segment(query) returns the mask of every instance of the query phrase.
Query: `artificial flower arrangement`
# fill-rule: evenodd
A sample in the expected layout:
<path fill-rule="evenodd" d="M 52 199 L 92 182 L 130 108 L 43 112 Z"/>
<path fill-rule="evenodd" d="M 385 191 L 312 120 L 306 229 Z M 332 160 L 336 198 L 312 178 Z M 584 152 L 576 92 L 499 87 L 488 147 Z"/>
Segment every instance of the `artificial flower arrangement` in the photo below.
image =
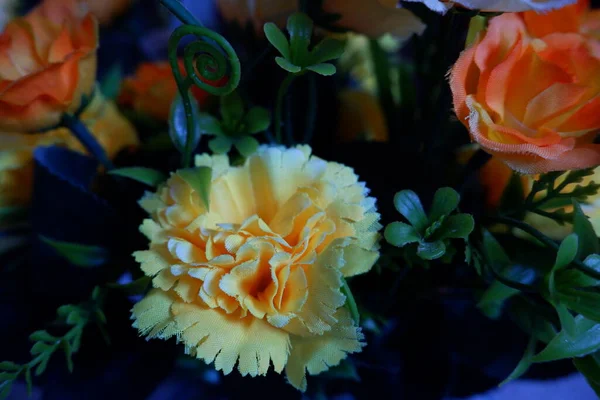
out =
<path fill-rule="evenodd" d="M 398 4 L 397 0 L 215 0 L 212 29 L 178 0 L 147 1 L 44 0 L 30 5 L 7 2 L 0 47 L 0 313 L 1 317 L 0 398 L 23 398 L 38 391 L 49 398 L 145 398 L 162 387 L 164 397 L 238 398 L 252 390 L 262 395 L 319 398 L 347 394 L 359 399 L 376 391 L 405 398 L 432 399 L 477 393 L 524 376 L 556 377 L 578 369 L 600 396 L 600 184 L 595 182 L 600 156 L 600 14 L 586 1 L 421 1 Z M 179 22 L 160 46 L 161 35 L 151 36 L 149 47 L 163 49 L 159 59 L 136 53 L 125 39 L 165 25 L 169 17 Z M 180 389 L 169 392 L 161 382 L 170 380 Z"/>

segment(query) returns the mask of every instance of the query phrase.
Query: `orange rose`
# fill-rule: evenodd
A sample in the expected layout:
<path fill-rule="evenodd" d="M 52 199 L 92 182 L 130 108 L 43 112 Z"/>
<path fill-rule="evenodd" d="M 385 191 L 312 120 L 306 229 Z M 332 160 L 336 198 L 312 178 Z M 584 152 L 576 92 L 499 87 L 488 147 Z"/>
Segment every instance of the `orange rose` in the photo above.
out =
<path fill-rule="evenodd" d="M 82 15 L 81 9 L 75 0 L 46 0 L 23 18 L 11 21 L 0 36 L 0 131 L 36 131 L 58 124 L 63 113 L 78 110 L 83 95 L 91 94 L 96 76 L 96 49 L 98 45 L 97 22 L 91 14 Z"/>
<path fill-rule="evenodd" d="M 533 37 L 527 30 L 523 17 L 518 14 L 504 14 L 491 19 L 488 29 L 473 46 L 463 52 L 451 71 L 450 82 L 456 112 L 459 118 L 469 129 L 472 139 L 480 144 L 484 150 L 502 160 L 513 169 L 523 173 L 539 173 L 558 170 L 580 169 L 600 165 L 600 146 L 592 144 L 600 127 L 600 60 L 594 57 L 588 44 L 589 38 L 577 33 L 553 33 L 540 38 Z"/>
<path fill-rule="evenodd" d="M 124 81 L 119 101 L 123 105 L 131 107 L 136 111 L 148 114 L 160 120 L 167 120 L 169 116 L 170 107 L 177 93 L 178 89 L 169 62 L 146 63 L 140 64 L 134 76 L 129 78 Z M 201 106 L 206 103 L 210 94 L 197 87 L 193 86 L 192 93 Z M 181 71 L 184 71 L 183 61 L 181 59 L 179 63 Z M 223 84 L 223 80 L 215 83 L 215 87 Z"/>
<path fill-rule="evenodd" d="M 532 36 L 541 37 L 558 32 L 565 33 L 578 33 L 598 39 L 600 38 L 600 11 L 590 9 L 590 0 L 579 0 L 578 2 L 563 8 L 543 14 L 539 14 L 532 11 L 524 12 L 522 15 L 527 29 Z"/>

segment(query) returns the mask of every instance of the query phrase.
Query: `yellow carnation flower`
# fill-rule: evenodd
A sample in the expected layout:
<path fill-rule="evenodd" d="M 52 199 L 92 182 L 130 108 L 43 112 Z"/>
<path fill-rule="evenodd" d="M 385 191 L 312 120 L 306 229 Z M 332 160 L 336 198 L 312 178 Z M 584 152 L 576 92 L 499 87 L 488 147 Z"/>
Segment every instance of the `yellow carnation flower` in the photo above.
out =
<path fill-rule="evenodd" d="M 60 128 L 42 133 L 8 133 L 0 132 L 0 207 L 17 206 L 25 205 L 30 201 L 33 177 L 33 153 L 37 147 L 56 145 L 63 146 L 82 153 L 86 153 L 85 149 L 67 128 Z M 114 158 L 118 152 L 127 147 L 137 145 L 139 141 L 135 129 L 127 119 L 120 114 L 115 104 L 107 101 L 98 91 L 91 102 L 80 117 L 82 121 L 105 150 L 110 158 Z"/>
<path fill-rule="evenodd" d="M 317 374 L 339 363 L 349 353 L 361 351 L 363 336 L 344 305 L 346 299 L 341 290 L 344 278 L 367 272 L 378 258 L 379 220 L 374 198 L 367 197 L 367 189 L 350 168 L 312 156 L 308 145 L 295 148 L 262 147 L 241 166 L 232 167 L 225 156 L 197 156 L 196 166 L 212 168 L 209 210 L 205 207 L 201 197 L 179 173 L 173 173 L 168 181 L 154 193 L 147 193 L 139 203 L 152 217 L 144 221 L 140 228 L 150 241 L 149 249 L 133 253 L 144 273 L 152 278 L 154 288 L 132 310 L 135 327 L 149 338 L 176 338 L 185 344 L 186 352 L 229 374 L 236 365 L 242 375 L 265 375 L 272 364 L 275 371 L 280 373 L 285 369 L 289 382 L 301 391 L 306 389 L 306 373 Z"/>

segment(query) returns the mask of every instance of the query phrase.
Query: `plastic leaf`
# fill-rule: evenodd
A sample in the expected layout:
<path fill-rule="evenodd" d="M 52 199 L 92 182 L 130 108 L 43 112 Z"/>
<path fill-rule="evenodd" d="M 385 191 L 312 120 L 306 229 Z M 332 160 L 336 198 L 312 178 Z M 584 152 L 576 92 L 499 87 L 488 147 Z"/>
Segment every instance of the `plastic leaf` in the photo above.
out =
<path fill-rule="evenodd" d="M 459 194 L 453 189 L 448 187 L 444 187 L 437 190 L 434 196 L 431 208 L 429 215 L 430 224 L 438 220 L 443 216 L 446 216 L 453 212 L 458 206 L 460 199 Z"/>
<path fill-rule="evenodd" d="M 590 254 L 583 262 L 586 266 L 600 273 L 600 255 L 596 254 Z"/>
<path fill-rule="evenodd" d="M 555 275 L 557 271 L 566 267 L 574 260 L 577 254 L 578 248 L 578 236 L 575 234 L 571 234 L 564 239 L 561 244 L 558 251 L 555 263 L 549 275 L 548 282 L 549 290 L 551 295 L 555 296 L 556 292 L 555 281 Z"/>
<path fill-rule="evenodd" d="M 291 73 L 297 73 L 301 71 L 301 67 L 298 66 L 291 63 L 291 62 L 284 58 L 280 57 L 276 57 L 275 60 L 278 65 L 283 69 Z"/>
<path fill-rule="evenodd" d="M 313 26 L 313 20 L 305 14 L 300 12 L 296 12 L 289 17 L 287 21 L 287 27 L 290 37 L 290 51 L 291 55 L 290 59 L 294 64 L 303 66 L 310 64 L 308 48 L 312 36 Z"/>
<path fill-rule="evenodd" d="M 410 243 L 414 243 L 420 241 L 420 237 L 413 226 L 400 222 L 392 222 L 385 228 L 384 236 L 387 242 L 397 247 L 402 247 Z"/>
<path fill-rule="evenodd" d="M 247 157 L 251 155 L 256 151 L 259 146 L 259 142 L 254 138 L 250 136 L 245 136 L 235 141 L 235 146 L 242 156 Z"/>
<path fill-rule="evenodd" d="M 575 318 L 575 335 L 568 335 L 564 329 L 555 336 L 542 351 L 533 358 L 533 362 L 544 362 L 576 357 L 582 357 L 595 352 L 600 348 L 600 324 L 599 324 L 580 315 Z"/>
<path fill-rule="evenodd" d="M 452 215 L 446 218 L 439 230 L 440 239 L 453 238 L 458 239 L 462 239 L 466 240 L 474 228 L 474 221 L 473 217 L 469 214 L 455 214 L 457 215 Z"/>
<path fill-rule="evenodd" d="M 28 395 L 30 397 L 31 397 L 33 386 L 31 374 L 31 370 L 28 366 L 25 370 L 25 377 Z"/>
<path fill-rule="evenodd" d="M 432 260 L 437 259 L 441 257 L 445 254 L 446 250 L 445 244 L 441 241 L 437 241 L 433 242 L 424 242 L 420 243 L 417 249 L 417 255 L 421 258 L 425 260 Z"/>
<path fill-rule="evenodd" d="M 62 342 L 63 349 L 65 353 L 65 356 L 68 370 L 71 374 L 73 371 L 72 349 L 68 341 L 67 342 L 66 340 Z"/>
<path fill-rule="evenodd" d="M 591 223 L 587 217 L 583 212 L 579 203 L 575 200 L 573 200 L 574 212 L 574 231 L 580 239 L 579 247 L 579 251 L 578 255 L 583 258 L 591 254 L 596 254 L 600 253 L 600 245 L 598 241 L 598 238 Z"/>
<path fill-rule="evenodd" d="M 600 304 L 600 294 L 594 290 L 588 290 L 577 288 L 571 288 L 573 287 L 565 289 L 559 288 L 556 294 L 557 301 L 566 305 L 571 311 L 578 313 L 591 320 L 600 322 L 600 309 L 597 304 Z"/>
<path fill-rule="evenodd" d="M 84 267 L 97 267 L 106 263 L 109 257 L 108 251 L 101 247 L 61 241 L 56 240 L 40 235 L 40 239 L 45 243 L 52 247 L 55 251 L 65 258 L 71 263 L 77 266 Z"/>
<path fill-rule="evenodd" d="M 140 167 L 125 167 L 127 168 L 114 169 L 107 172 L 110 174 L 124 177 L 129 178 L 153 187 L 157 187 L 161 183 L 167 180 L 167 176 L 163 173 L 159 171 L 150 168 Z"/>
<path fill-rule="evenodd" d="M 537 341 L 533 334 L 530 338 L 524 354 L 522 358 L 519 362 L 515 368 L 507 378 L 498 385 L 501 386 L 513 380 L 517 379 L 523 375 L 529 368 L 532 365 L 533 361 L 532 359 L 535 352 Z"/>
<path fill-rule="evenodd" d="M 249 111 L 244 117 L 245 133 L 254 134 L 265 131 L 270 126 L 271 122 L 271 116 L 268 110 L 264 108 L 260 107 L 252 107 Z"/>
<path fill-rule="evenodd" d="M 333 64 L 327 63 L 321 63 L 323 64 L 318 64 L 309 66 L 305 69 L 307 69 L 321 75 L 326 76 L 330 76 L 335 74 L 336 72 L 336 68 Z"/>
<path fill-rule="evenodd" d="M 477 306 L 484 314 L 490 318 L 495 319 L 500 316 L 504 302 L 520 292 L 519 290 L 509 287 L 498 281 L 494 281 L 483 294 L 478 303 Z M 508 265 L 501 270 L 501 275 L 513 281 L 525 284 L 530 284 L 534 282 L 537 277 L 535 271 L 531 268 L 524 267 L 519 265 Z"/>
<path fill-rule="evenodd" d="M 4 362 L 0 362 L 0 370 L 5 371 L 17 371 L 20 369 L 20 365 L 10 361 L 2 361 Z"/>
<path fill-rule="evenodd" d="M 573 315 L 569 311 L 564 304 L 556 304 L 555 308 L 559 317 L 560 323 L 562 328 L 568 337 L 573 337 L 576 335 L 576 330 L 575 321 Z"/>
<path fill-rule="evenodd" d="M 182 178 L 198 193 L 207 210 L 209 207 L 212 173 L 212 169 L 208 167 L 196 167 L 194 168 L 182 169 L 177 171 L 177 174 Z"/>
<path fill-rule="evenodd" d="M 269 41 L 280 53 L 284 58 L 289 59 L 291 58 L 289 44 L 287 39 L 281 30 L 274 23 L 270 22 L 265 24 L 263 28 L 266 37 Z"/>
<path fill-rule="evenodd" d="M 58 341 L 58 338 L 51 335 L 46 331 L 44 330 L 40 330 L 32 333 L 28 338 L 32 341 L 54 342 Z"/>
<path fill-rule="evenodd" d="M 428 227 L 428 219 L 418 196 L 416 193 L 410 190 L 404 190 L 397 193 L 394 197 L 394 203 L 396 210 L 409 221 L 418 232 L 422 232 Z"/>
<path fill-rule="evenodd" d="M 126 284 L 108 284 L 107 286 L 111 289 L 119 290 L 123 292 L 128 295 L 137 295 L 145 293 L 149 286 L 152 279 L 148 276 L 144 276 L 134 281 L 132 281 Z"/>
<path fill-rule="evenodd" d="M 341 41 L 330 38 L 326 38 L 315 46 L 311 52 L 310 57 L 310 63 L 314 65 L 315 64 L 320 64 L 332 60 L 339 58 L 344 54 L 345 44 Z"/>
<path fill-rule="evenodd" d="M 188 135 L 186 113 L 184 103 L 181 96 L 178 92 L 171 106 L 169 130 L 169 135 L 175 147 L 180 153 L 184 153 L 185 151 Z M 194 119 L 194 126 L 192 134 L 192 149 L 195 149 L 199 142 L 202 133 L 199 122 L 199 107 L 197 101 L 192 97 L 188 95 L 191 104 L 192 112 Z"/>
<path fill-rule="evenodd" d="M 490 232 L 484 229 L 483 234 L 483 241 L 484 247 L 486 251 L 487 256 L 490 262 L 496 266 L 500 267 L 505 266 L 511 263 L 510 259 L 500 244 Z"/>
<path fill-rule="evenodd" d="M 573 363 L 578 370 L 584 375 L 588 383 L 592 388 L 600 399 L 600 364 L 597 358 L 593 355 L 589 355 L 582 358 L 577 358 L 573 359 Z"/>
<path fill-rule="evenodd" d="M 198 117 L 198 122 L 199 128 L 201 132 L 214 135 L 220 135 L 224 134 L 219 120 L 213 116 L 209 114 L 205 113 L 200 113 Z"/>
<path fill-rule="evenodd" d="M 230 138 L 226 136 L 217 136 L 208 143 L 210 150 L 217 154 L 225 154 L 229 152 L 233 144 Z"/>
<path fill-rule="evenodd" d="M 230 122 L 236 122 L 240 121 L 243 117 L 245 112 L 244 108 L 244 104 L 241 97 L 237 91 L 234 91 L 229 94 L 220 97 L 220 110 L 222 118 L 225 123 Z"/>

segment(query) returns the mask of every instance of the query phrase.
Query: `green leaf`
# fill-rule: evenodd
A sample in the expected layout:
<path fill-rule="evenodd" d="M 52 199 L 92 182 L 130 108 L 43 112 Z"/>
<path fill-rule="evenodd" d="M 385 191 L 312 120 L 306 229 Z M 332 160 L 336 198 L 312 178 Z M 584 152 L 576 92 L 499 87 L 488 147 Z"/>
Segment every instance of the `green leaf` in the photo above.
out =
<path fill-rule="evenodd" d="M 126 167 L 108 171 L 109 174 L 129 178 L 153 187 L 156 187 L 160 184 L 167 180 L 167 176 L 163 173 L 159 171 L 150 168 L 140 167 Z"/>
<path fill-rule="evenodd" d="M 122 66 L 118 63 L 116 63 L 108 70 L 100 84 L 100 90 L 106 99 L 111 100 L 116 99 L 120 92 L 121 84 L 123 77 L 123 71 Z"/>
<path fill-rule="evenodd" d="M 560 303 L 556 305 L 555 304 L 555 308 L 559 317 L 561 326 L 567 336 L 571 337 L 575 337 L 576 333 L 576 329 L 575 322 L 573 315 L 569 312 L 565 305 Z"/>
<path fill-rule="evenodd" d="M 400 222 L 391 222 L 386 228 L 384 234 L 386 241 L 394 246 L 398 247 L 402 247 L 410 243 L 414 243 L 420 241 L 420 235 L 416 231 L 413 226 Z"/>
<path fill-rule="evenodd" d="M 600 245 L 598 241 L 598 238 L 592 225 L 588 218 L 583 212 L 579 203 L 575 200 L 573 200 L 574 212 L 574 231 L 579 238 L 579 257 L 584 258 L 591 254 L 596 254 L 600 253 Z"/>
<path fill-rule="evenodd" d="M 345 304 L 350 312 L 351 315 L 354 322 L 357 327 L 360 326 L 360 316 L 357 305 L 351 290 L 348 284 L 346 279 L 342 277 L 342 287 L 340 288 L 342 293 L 346 298 Z"/>
<path fill-rule="evenodd" d="M 29 336 L 29 340 L 36 342 L 47 342 L 51 343 L 55 342 L 59 340 L 57 337 L 50 335 L 47 331 L 43 330 L 39 330 L 34 332 Z"/>
<path fill-rule="evenodd" d="M 290 60 L 294 65 L 305 66 L 310 64 L 308 48 L 312 36 L 313 26 L 313 20 L 305 14 L 300 12 L 296 12 L 289 17 L 287 21 L 287 29 L 290 36 L 289 45 L 290 43 Z"/>
<path fill-rule="evenodd" d="M 276 57 L 275 60 L 278 65 L 283 69 L 291 73 L 296 73 L 300 72 L 302 68 L 292 63 L 286 59 L 281 57 Z"/>
<path fill-rule="evenodd" d="M 176 149 L 181 153 L 185 153 L 188 135 L 192 135 L 191 144 L 192 142 L 192 151 L 196 148 L 200 140 L 202 132 L 201 131 L 199 121 L 199 106 L 195 98 L 188 93 L 187 96 L 190 102 L 194 124 L 193 125 L 193 132 L 189 133 L 188 134 L 186 112 L 183 99 L 178 92 L 171 106 L 169 121 L 169 135 Z"/>
<path fill-rule="evenodd" d="M 200 113 L 198 117 L 198 124 L 201 132 L 204 133 L 214 135 L 224 135 L 221 123 L 218 119 L 211 115 L 207 113 Z"/>
<path fill-rule="evenodd" d="M 555 275 L 558 270 L 565 268 L 575 259 L 578 251 L 578 238 L 576 234 L 571 234 L 564 239 L 561 244 L 558 251 L 555 263 L 549 274 L 548 281 L 548 285 L 549 291 L 552 297 L 556 297 L 556 292 Z"/>
<path fill-rule="evenodd" d="M 417 249 L 417 254 L 421 259 L 428 260 L 432 260 L 437 259 L 441 257 L 446 253 L 446 247 L 443 241 L 436 241 L 434 242 L 421 242 Z"/>
<path fill-rule="evenodd" d="M 241 120 L 245 114 L 245 110 L 244 103 L 238 91 L 234 91 L 229 94 L 220 97 L 220 110 L 223 121 L 227 124 L 235 124 Z"/>
<path fill-rule="evenodd" d="M 600 364 L 597 358 L 593 355 L 589 355 L 581 358 L 574 358 L 573 363 L 578 370 L 584 375 L 587 381 L 590 386 L 595 391 L 596 395 L 600 398 Z"/>
<path fill-rule="evenodd" d="M 473 231 L 474 227 L 474 221 L 473 217 L 469 214 L 455 214 L 457 215 L 452 215 L 446 218 L 439 230 L 438 233 L 440 239 L 445 239 L 449 238 L 462 239 L 467 240 L 469 235 Z"/>
<path fill-rule="evenodd" d="M 208 143 L 209 147 L 213 153 L 220 154 L 225 154 L 229 152 L 232 146 L 233 142 L 229 137 L 225 136 L 217 136 Z"/>
<path fill-rule="evenodd" d="M 57 314 L 62 318 L 65 318 L 70 314 L 73 312 L 77 312 L 79 310 L 76 306 L 69 304 L 65 305 L 61 305 L 57 310 Z"/>
<path fill-rule="evenodd" d="M 600 322 L 600 307 L 597 306 L 600 304 L 600 294 L 594 287 L 589 290 L 571 287 L 567 288 L 562 288 L 558 287 L 555 295 L 557 301 L 565 305 L 573 311 L 582 315 L 591 320 L 598 322 Z"/>
<path fill-rule="evenodd" d="M 560 332 L 548 343 L 547 347 L 533 358 L 533 362 L 544 362 L 576 357 L 582 357 L 595 352 L 600 348 L 600 324 L 599 324 L 580 315 L 575 318 L 575 330 L 574 335 L 568 335 L 564 329 Z"/>
<path fill-rule="evenodd" d="M 530 338 L 527 346 L 523 356 L 515 368 L 507 378 L 498 385 L 501 386 L 511 381 L 515 380 L 519 378 L 529 369 L 533 362 L 532 358 L 535 352 L 537 341 L 533 334 Z"/>
<path fill-rule="evenodd" d="M 52 346 L 46 343 L 42 342 L 36 342 L 32 347 L 29 352 L 33 355 L 36 355 L 47 351 L 52 348 Z"/>
<path fill-rule="evenodd" d="M 284 58 L 289 59 L 291 58 L 290 49 L 288 41 L 282 31 L 278 28 L 276 24 L 270 22 L 265 24 L 263 28 L 265 35 L 268 40 L 279 52 Z"/>
<path fill-rule="evenodd" d="M 578 236 L 575 234 L 569 234 L 561 243 L 557 255 L 556 261 L 554 267 L 555 270 L 564 268 L 573 262 L 577 255 L 578 249 Z"/>
<path fill-rule="evenodd" d="M 21 366 L 13 362 L 9 361 L 2 361 L 4 362 L 0 362 L 0 371 L 7 371 L 11 372 L 14 371 L 18 371 L 21 367 Z"/>
<path fill-rule="evenodd" d="M 397 211 L 407 219 L 419 233 L 424 231 L 428 225 L 428 219 L 418 196 L 416 193 L 410 190 L 404 190 L 397 193 L 394 197 L 394 204 Z"/>
<path fill-rule="evenodd" d="M 31 397 L 33 388 L 33 386 L 31 374 L 31 370 L 28 366 L 25 370 L 25 378 L 27 389 L 28 396 Z"/>
<path fill-rule="evenodd" d="M 252 107 L 249 111 L 244 117 L 243 121 L 245 126 L 245 132 L 242 133 L 255 134 L 264 131 L 268 129 L 271 123 L 271 116 L 268 110 L 264 108 L 260 107 Z"/>
<path fill-rule="evenodd" d="M 323 76 L 331 76 L 335 74 L 336 72 L 336 68 L 333 64 L 327 63 L 320 63 L 322 64 L 317 64 L 306 67 L 306 69 L 314 72 Z"/>
<path fill-rule="evenodd" d="M 177 171 L 177 174 L 191 186 L 193 190 L 197 192 L 206 209 L 208 210 L 210 205 L 210 194 L 212 179 L 212 169 L 208 167 L 197 167 L 193 168 L 183 169 Z"/>
<path fill-rule="evenodd" d="M 235 146 L 242 156 L 247 157 L 251 155 L 256 152 L 256 151 L 259 146 L 259 142 L 254 138 L 250 136 L 243 136 L 235 141 Z"/>
<path fill-rule="evenodd" d="M 117 284 L 115 283 L 106 285 L 111 289 L 119 290 L 128 295 L 137 295 L 144 294 L 148 288 L 152 279 L 148 276 L 144 276 L 134 281 L 130 282 L 126 284 Z"/>
<path fill-rule="evenodd" d="M 483 232 L 483 242 L 486 254 L 489 261 L 496 266 L 495 270 L 500 270 L 500 268 L 505 266 L 511 263 L 510 259 L 500 244 L 490 232 L 484 229 Z"/>
<path fill-rule="evenodd" d="M 437 190 L 434 196 L 431 208 L 429 215 L 429 222 L 432 223 L 438 220 L 443 216 L 447 216 L 453 212 L 458 206 L 460 199 L 459 193 L 453 189 L 449 187 L 445 187 Z"/>
<path fill-rule="evenodd" d="M 67 364 L 68 370 L 72 374 L 73 370 L 72 349 L 71 346 L 67 340 L 63 340 L 62 345 L 64 351 Z"/>
<path fill-rule="evenodd" d="M 45 370 L 49 361 L 50 357 L 51 356 L 46 356 L 48 357 L 43 357 L 41 361 L 38 365 L 35 371 L 35 375 L 38 376 L 40 376 Z"/>
<path fill-rule="evenodd" d="M 40 235 L 39 238 L 45 243 L 54 249 L 59 254 L 68 260 L 71 264 L 82 267 L 97 267 L 105 264 L 109 258 L 109 254 L 107 249 L 98 246 L 86 245 L 56 240 Z"/>
<path fill-rule="evenodd" d="M 340 58 L 344 52 L 345 46 L 344 42 L 334 39 L 330 38 L 326 38 L 314 47 L 310 54 L 310 64 L 314 65 L 324 63 L 324 62 Z"/>

